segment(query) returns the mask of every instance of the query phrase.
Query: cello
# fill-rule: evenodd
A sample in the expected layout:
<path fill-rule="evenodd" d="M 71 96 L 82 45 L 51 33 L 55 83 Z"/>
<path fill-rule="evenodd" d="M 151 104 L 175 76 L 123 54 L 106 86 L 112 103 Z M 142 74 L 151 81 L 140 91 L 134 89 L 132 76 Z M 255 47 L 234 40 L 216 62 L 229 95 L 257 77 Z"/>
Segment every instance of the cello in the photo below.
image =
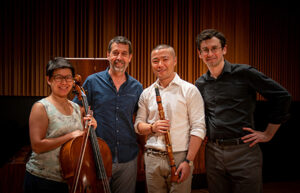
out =
<path fill-rule="evenodd" d="M 67 181 L 70 193 L 110 193 L 109 178 L 112 174 L 112 159 L 111 152 L 108 146 L 105 141 L 100 138 L 96 136 L 96 132 L 92 126 L 88 125 L 88 119 L 84 126 L 84 135 L 75 138 L 65 143 L 62 147 L 60 151 L 60 161 L 62 170 L 62 174 L 63 178 Z M 82 102 L 86 115 L 90 114 L 89 113 L 89 108 L 86 96 L 84 90 L 80 85 L 81 79 L 80 75 L 76 75 L 74 79 L 75 85 L 74 90 L 78 98 Z M 104 157 L 101 155 L 105 155 Z"/>

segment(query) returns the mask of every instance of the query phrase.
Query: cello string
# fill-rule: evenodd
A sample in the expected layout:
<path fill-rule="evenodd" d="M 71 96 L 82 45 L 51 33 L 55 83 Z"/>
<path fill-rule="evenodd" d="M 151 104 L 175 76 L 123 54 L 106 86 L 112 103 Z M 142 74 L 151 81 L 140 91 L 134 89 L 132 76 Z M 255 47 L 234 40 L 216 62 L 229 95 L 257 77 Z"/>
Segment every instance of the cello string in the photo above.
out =
<path fill-rule="evenodd" d="M 95 139 L 98 139 L 96 135 L 90 134 L 95 132 L 94 128 L 91 128 L 91 125 L 88 125 L 89 121 L 87 119 L 84 124 L 85 132 L 85 137 L 81 146 L 80 154 L 80 158 L 77 165 L 76 174 L 75 178 L 73 179 L 72 190 L 74 190 L 74 193 L 79 185 L 79 177 L 82 172 L 80 171 L 83 167 L 83 163 L 85 163 L 83 160 L 84 155 L 86 154 L 88 142 L 89 137 L 95 137 Z M 100 174 L 104 180 L 102 180 L 102 183 L 97 185 L 97 187 L 102 187 L 105 193 L 106 192 L 111 193 L 110 188 L 106 174 L 105 169 L 102 169 L 105 167 L 102 160 L 101 156 L 101 152 L 97 151 L 94 155 L 98 155 L 97 158 L 101 158 L 101 163 L 99 168 L 105 172 L 100 172 Z M 87 116 L 89 112 L 89 108 L 87 99 L 84 91 L 83 88 L 78 85 L 75 85 L 78 97 L 82 102 L 83 107 L 84 106 L 85 113 Z M 97 148 L 99 151 L 99 146 L 103 147 L 102 146 L 102 144 L 96 140 L 97 142 Z M 90 188 L 89 187 L 85 187 L 83 191 L 85 191 Z M 95 164 L 99 163 L 94 160 Z M 93 146 L 92 142 L 88 144 L 92 144 L 92 148 Z M 107 146 L 103 146 L 104 149 Z M 75 84 L 78 84 L 76 81 Z M 95 149 L 92 150 L 95 151 Z"/>
<path fill-rule="evenodd" d="M 90 128 L 90 132 L 91 142 L 92 145 L 96 151 L 94 153 L 95 157 L 95 163 L 97 168 L 96 169 L 98 178 L 100 177 L 103 183 L 103 188 L 107 190 L 104 191 L 109 192 L 110 192 L 109 184 L 108 181 L 105 169 L 102 158 L 100 150 L 99 145 L 97 142 L 96 144 L 97 138 L 94 128 Z"/>
<path fill-rule="evenodd" d="M 102 158 L 98 144 L 99 143 L 95 144 L 94 144 L 96 149 L 99 149 L 99 151 L 96 151 L 97 162 L 98 161 L 99 161 L 100 171 L 101 178 L 103 183 L 103 188 L 106 190 L 104 191 L 110 193 L 110 189 L 108 180 L 104 166 Z M 91 137 L 95 138 L 96 136 L 94 131 L 92 131 L 90 135 L 91 135 Z"/>
<path fill-rule="evenodd" d="M 99 145 L 97 142 L 96 144 L 97 138 L 94 128 L 91 128 L 90 126 L 89 132 L 91 139 L 91 143 L 94 148 L 92 149 L 97 150 L 94 152 L 95 158 L 95 164 L 97 168 L 96 169 L 96 170 L 98 178 L 99 178 L 99 175 L 103 183 L 103 187 L 106 193 L 111 193 L 109 184 L 108 180 L 104 166 L 100 150 Z M 85 107 L 86 114 L 89 114 L 89 108 L 87 98 L 84 92 L 82 90 L 82 98 L 84 105 L 84 109 Z"/>
<path fill-rule="evenodd" d="M 97 158 L 100 163 L 99 166 L 100 164 L 100 171 L 102 182 L 103 180 L 104 188 L 106 189 L 110 192 L 109 184 L 108 180 L 104 166 L 102 156 L 100 152 L 100 148 L 98 152 L 97 150 Z M 91 135 L 92 136 L 95 138 L 97 136 L 93 133 L 95 132 L 92 132 Z M 98 144 L 95 144 L 97 149 L 99 148 Z"/>
<path fill-rule="evenodd" d="M 80 173 L 82 166 L 84 156 L 86 148 L 86 146 L 88 139 L 89 131 L 88 129 L 86 136 L 83 146 L 82 155 L 79 161 L 79 170 L 78 168 L 79 173 L 77 174 L 75 179 L 75 183 L 73 183 L 73 187 L 72 188 L 74 192 L 75 193 L 76 191 L 77 186 L 78 184 Z"/>
<path fill-rule="evenodd" d="M 97 138 L 95 138 L 95 135 L 94 128 L 89 128 L 91 129 L 90 134 L 91 139 L 91 143 L 93 147 L 93 152 L 95 156 L 94 156 L 96 167 L 97 177 L 99 178 L 100 167 L 99 166 L 98 152 L 100 151 L 97 145 L 96 144 Z M 91 111 L 89 111 L 89 107 L 87 99 L 87 97 L 83 91 L 81 91 L 82 93 L 82 102 L 83 100 L 86 115 L 92 115 Z M 86 124 L 88 122 L 87 120 Z"/>

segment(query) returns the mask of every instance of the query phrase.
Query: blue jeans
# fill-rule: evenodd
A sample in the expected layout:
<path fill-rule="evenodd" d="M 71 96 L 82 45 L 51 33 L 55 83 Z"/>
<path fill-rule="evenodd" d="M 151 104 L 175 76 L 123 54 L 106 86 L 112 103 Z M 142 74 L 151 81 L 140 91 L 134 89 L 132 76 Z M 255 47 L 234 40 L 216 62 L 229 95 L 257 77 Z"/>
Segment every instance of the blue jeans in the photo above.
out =
<path fill-rule="evenodd" d="M 58 182 L 38 177 L 26 171 L 24 181 L 24 193 L 68 193 L 68 185 L 65 183 Z"/>

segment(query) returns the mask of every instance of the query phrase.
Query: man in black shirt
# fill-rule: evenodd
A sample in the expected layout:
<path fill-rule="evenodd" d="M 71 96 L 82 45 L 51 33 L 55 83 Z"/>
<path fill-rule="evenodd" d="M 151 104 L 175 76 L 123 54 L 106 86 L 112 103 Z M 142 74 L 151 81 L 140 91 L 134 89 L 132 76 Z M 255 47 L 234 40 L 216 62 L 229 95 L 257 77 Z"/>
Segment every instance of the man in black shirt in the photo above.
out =
<path fill-rule="evenodd" d="M 206 146 L 206 166 L 208 186 L 210 193 L 255 193 L 262 192 L 262 155 L 258 143 L 270 141 L 282 123 L 287 120 L 291 97 L 287 90 L 270 78 L 248 65 L 232 64 L 224 59 L 227 49 L 226 40 L 223 34 L 213 29 L 208 29 L 201 32 L 196 38 L 197 50 L 199 57 L 208 66 L 208 72 L 200 77 L 195 84 L 201 93 L 205 104 L 205 110 L 208 142 Z M 268 117 L 269 124 L 264 132 L 258 131 L 254 129 L 254 118 L 253 114 L 255 109 L 257 91 L 272 105 Z"/>

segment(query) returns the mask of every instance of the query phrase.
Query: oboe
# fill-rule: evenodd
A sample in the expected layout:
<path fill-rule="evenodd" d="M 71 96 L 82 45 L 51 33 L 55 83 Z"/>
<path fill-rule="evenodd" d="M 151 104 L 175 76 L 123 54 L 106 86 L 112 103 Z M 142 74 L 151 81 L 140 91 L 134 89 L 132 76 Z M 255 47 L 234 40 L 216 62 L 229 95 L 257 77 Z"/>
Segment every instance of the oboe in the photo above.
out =
<path fill-rule="evenodd" d="M 170 135 L 170 131 L 168 130 L 166 134 L 165 132 L 165 142 L 166 148 L 168 155 L 169 160 L 171 169 L 171 181 L 173 182 L 177 182 L 178 178 L 178 175 L 175 175 L 176 171 L 176 167 L 173 154 L 171 140 Z M 158 87 L 155 87 L 156 96 L 156 100 L 157 102 L 160 119 L 161 120 L 165 120 L 165 117 L 162 104 L 161 98 Z"/>

